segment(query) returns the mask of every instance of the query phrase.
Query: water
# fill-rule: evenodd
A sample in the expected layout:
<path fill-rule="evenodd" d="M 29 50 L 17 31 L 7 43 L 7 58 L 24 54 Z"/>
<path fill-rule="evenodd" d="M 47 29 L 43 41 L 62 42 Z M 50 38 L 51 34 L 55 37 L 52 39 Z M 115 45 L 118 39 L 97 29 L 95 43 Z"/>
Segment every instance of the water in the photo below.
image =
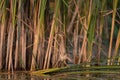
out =
<path fill-rule="evenodd" d="M 21 72 L 17 72 L 13 74 L 6 74 L 8 73 L 0 74 L 0 80 L 120 80 L 120 75 L 119 77 L 120 74 L 78 74 L 64 75 L 66 74 L 62 75 L 59 75 L 46 77 L 34 75 L 32 75 L 28 73 Z"/>

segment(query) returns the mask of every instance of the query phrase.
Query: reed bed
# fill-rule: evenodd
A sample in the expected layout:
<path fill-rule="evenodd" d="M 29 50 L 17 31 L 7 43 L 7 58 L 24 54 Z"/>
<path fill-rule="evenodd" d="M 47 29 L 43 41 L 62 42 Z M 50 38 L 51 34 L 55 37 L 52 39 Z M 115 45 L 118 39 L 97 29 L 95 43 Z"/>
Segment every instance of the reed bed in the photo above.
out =
<path fill-rule="evenodd" d="M 0 0 L 0 70 L 12 71 L 17 70 L 28 70 L 33 71 L 37 70 L 53 68 L 66 66 L 78 64 L 83 64 L 86 66 L 97 65 L 95 66 L 102 65 L 119 65 L 120 61 L 120 48 L 119 50 L 120 42 L 120 14 L 119 7 L 120 1 L 118 0 L 10 0 Z"/>

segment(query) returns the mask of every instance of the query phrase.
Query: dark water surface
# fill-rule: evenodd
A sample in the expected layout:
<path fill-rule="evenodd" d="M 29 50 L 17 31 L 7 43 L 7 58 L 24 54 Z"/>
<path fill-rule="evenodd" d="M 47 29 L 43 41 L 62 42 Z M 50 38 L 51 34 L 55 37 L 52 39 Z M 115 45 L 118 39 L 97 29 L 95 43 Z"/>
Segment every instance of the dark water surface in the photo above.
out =
<path fill-rule="evenodd" d="M 29 73 L 19 72 L 17 72 L 13 74 L 4 74 L 6 73 L 2 74 L 1 72 L 0 76 L 0 80 L 120 80 L 120 74 L 78 74 L 64 75 L 66 74 L 62 75 L 59 75 L 46 77 L 40 76 L 32 75 Z"/>

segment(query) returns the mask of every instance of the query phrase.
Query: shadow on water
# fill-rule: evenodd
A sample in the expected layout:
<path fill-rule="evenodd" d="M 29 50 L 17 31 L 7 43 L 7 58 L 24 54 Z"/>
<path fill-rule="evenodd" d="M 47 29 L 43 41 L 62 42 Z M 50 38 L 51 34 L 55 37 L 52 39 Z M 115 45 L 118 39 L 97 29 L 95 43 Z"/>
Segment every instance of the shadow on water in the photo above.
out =
<path fill-rule="evenodd" d="M 28 73 L 21 72 L 17 72 L 13 74 L 0 74 L 0 80 L 120 80 L 120 75 L 119 77 L 120 74 L 75 74 L 65 75 L 65 74 L 53 76 L 45 77 L 40 76 L 32 75 Z"/>

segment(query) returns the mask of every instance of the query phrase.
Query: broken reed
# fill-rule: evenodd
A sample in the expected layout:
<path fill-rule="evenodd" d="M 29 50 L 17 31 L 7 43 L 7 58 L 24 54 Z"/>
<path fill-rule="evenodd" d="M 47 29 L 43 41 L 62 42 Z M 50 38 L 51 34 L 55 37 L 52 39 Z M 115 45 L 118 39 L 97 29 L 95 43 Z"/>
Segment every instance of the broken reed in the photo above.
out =
<path fill-rule="evenodd" d="M 117 6 L 118 6 L 119 2 L 118 0 L 113 0 L 109 1 L 105 0 L 76 0 L 78 1 L 72 0 L 53 0 L 55 1 L 47 0 L 13 0 L 9 1 L 5 0 L 0 0 L 0 70 L 4 69 L 9 71 L 12 70 L 30 70 L 32 71 L 40 69 L 46 69 L 56 67 L 68 66 L 69 64 L 70 63 L 75 64 L 92 63 L 96 61 L 97 61 L 96 64 L 99 65 L 101 60 L 107 61 L 108 59 L 108 65 L 114 65 L 114 62 L 119 62 L 120 61 L 118 52 L 119 48 L 120 40 L 120 34 L 119 27 L 116 32 L 113 32 L 115 27 L 119 26 L 119 14 Z M 111 39 L 115 39 L 116 45 L 112 45 L 113 40 Z M 104 51 L 105 49 L 103 48 L 109 48 L 109 51 Z M 113 35 L 114 33 L 118 34 L 115 38 Z M 106 41 L 110 43 L 108 44 L 106 45 L 104 41 Z M 113 4 L 113 8 L 109 7 Z M 109 41 L 109 35 L 110 33 L 110 42 Z M 85 65 L 90 67 L 90 64 Z M 109 32 L 108 28 L 109 30 L 110 28 L 111 32 Z M 113 54 L 112 50 L 114 50 Z"/>

